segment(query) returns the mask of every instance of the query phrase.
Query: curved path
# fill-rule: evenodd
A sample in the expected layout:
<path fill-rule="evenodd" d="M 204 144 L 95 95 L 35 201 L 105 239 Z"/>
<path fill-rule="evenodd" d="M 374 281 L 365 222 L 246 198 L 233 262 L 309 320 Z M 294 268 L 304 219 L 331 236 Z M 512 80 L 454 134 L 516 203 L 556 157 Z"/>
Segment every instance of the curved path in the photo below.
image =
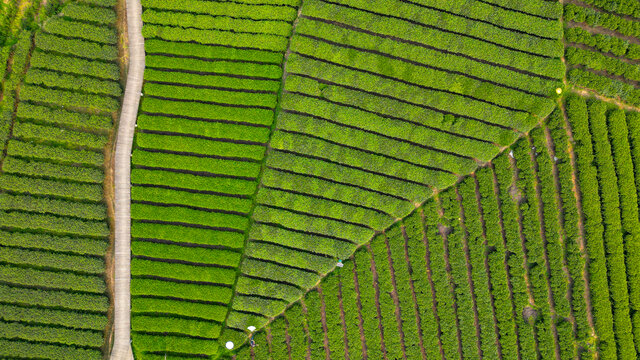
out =
<path fill-rule="evenodd" d="M 128 360 L 133 359 L 130 336 L 130 309 L 131 305 L 130 296 L 130 244 L 131 240 L 130 227 L 131 223 L 130 210 L 130 169 L 132 147 L 135 125 L 141 93 L 143 76 L 145 65 L 144 41 L 142 34 L 141 4 L 139 0 L 126 0 L 126 10 L 129 46 L 129 65 L 126 86 L 119 123 L 116 142 L 115 159 L 115 292 L 114 343 L 111 354 L 111 360 Z"/>

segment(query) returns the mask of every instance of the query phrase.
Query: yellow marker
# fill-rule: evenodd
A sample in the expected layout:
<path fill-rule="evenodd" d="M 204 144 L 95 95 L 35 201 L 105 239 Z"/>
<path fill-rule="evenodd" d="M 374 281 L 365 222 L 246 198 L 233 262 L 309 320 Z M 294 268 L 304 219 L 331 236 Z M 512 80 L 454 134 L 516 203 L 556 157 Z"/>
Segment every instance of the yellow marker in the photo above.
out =
<path fill-rule="evenodd" d="M 556 91 L 556 92 L 558 95 L 562 93 L 562 89 L 561 88 L 557 88 Z"/>

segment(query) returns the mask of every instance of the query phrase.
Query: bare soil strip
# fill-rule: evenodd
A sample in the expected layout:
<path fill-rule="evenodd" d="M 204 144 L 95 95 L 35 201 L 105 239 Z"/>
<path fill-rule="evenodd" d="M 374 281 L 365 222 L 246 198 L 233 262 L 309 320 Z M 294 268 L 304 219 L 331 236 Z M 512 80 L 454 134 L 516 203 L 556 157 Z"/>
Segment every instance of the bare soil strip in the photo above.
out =
<path fill-rule="evenodd" d="M 542 241 L 543 257 L 545 263 L 546 273 L 545 279 L 547 291 L 549 307 L 552 316 L 551 329 L 554 339 L 556 360 L 561 360 L 559 343 L 557 329 L 555 325 L 555 319 L 557 316 L 555 306 L 554 295 L 552 291 L 550 282 L 551 272 L 551 267 L 549 262 L 547 246 L 548 241 L 547 240 L 545 230 L 545 222 L 543 210 L 544 206 L 542 198 L 542 193 L 540 181 L 538 173 L 539 171 L 536 156 L 531 137 L 528 137 L 529 149 L 535 185 L 535 189 L 538 211 L 538 216 L 540 237 Z"/>
<path fill-rule="evenodd" d="M 535 304 L 529 272 L 529 265 L 526 246 L 525 243 L 526 240 L 524 234 L 523 215 L 520 206 L 520 198 L 515 199 L 516 203 L 518 230 L 520 238 L 523 255 L 524 278 L 526 286 L 530 306 L 535 309 Z M 513 173 L 512 183 L 511 186 L 515 188 L 518 177 L 518 169 L 516 163 L 515 158 L 509 157 L 511 166 Z M 540 357 L 538 338 L 536 328 L 533 327 L 534 338 L 536 347 L 537 356 Z"/>
<path fill-rule="evenodd" d="M 373 252 L 370 245 L 369 241 L 365 246 L 369 254 L 370 258 L 370 268 L 372 272 L 374 291 L 375 289 L 375 302 L 377 311 L 378 319 L 379 330 L 381 335 L 381 347 L 384 359 L 388 360 L 385 342 L 384 339 L 384 329 L 381 321 L 382 317 L 380 303 L 380 292 L 378 284 L 378 276 L 375 263 L 373 256 Z"/>
<path fill-rule="evenodd" d="M 442 332 L 440 323 L 440 319 L 437 312 L 437 303 L 434 284 L 431 271 L 430 253 L 427 236 L 426 237 L 425 225 L 426 227 L 424 212 L 420 210 L 423 232 L 423 243 L 425 247 L 425 255 L 426 271 L 432 294 L 432 310 L 437 323 L 438 331 L 438 341 L 441 355 L 443 360 L 445 360 L 445 356 L 443 347 L 441 339 L 442 335 Z"/>
<path fill-rule="evenodd" d="M 293 360 L 291 356 L 291 337 L 289 334 L 289 327 L 290 325 L 288 320 L 286 316 L 283 313 L 283 318 L 285 322 L 285 342 L 287 347 L 287 351 L 289 359 L 289 360 Z"/>
<path fill-rule="evenodd" d="M 305 320 L 303 324 L 303 327 L 306 338 L 307 349 L 306 360 L 311 360 L 311 350 L 310 346 L 311 342 L 308 325 L 308 320 L 307 315 L 308 313 L 306 305 L 304 301 L 304 297 L 300 299 L 300 301 L 301 305 L 303 314 L 304 314 Z"/>
<path fill-rule="evenodd" d="M 482 231 L 484 251 L 483 250 L 484 262 L 484 269 L 487 274 L 488 280 L 487 284 L 490 294 L 490 301 L 492 310 L 494 329 L 497 341 L 495 345 L 497 346 L 497 351 L 500 359 L 502 359 L 502 345 L 499 341 L 500 337 L 497 318 L 496 316 L 495 299 L 493 293 L 491 278 L 492 275 L 490 271 L 488 256 L 488 244 L 486 236 L 486 226 L 483 209 L 481 203 L 481 198 L 478 181 L 474 173 L 472 175 L 474 179 L 476 203 L 477 205 L 479 216 L 479 220 L 482 226 Z"/>
<path fill-rule="evenodd" d="M 640 112 L 640 107 L 630 105 L 621 101 L 620 99 L 616 98 L 610 98 L 602 95 L 598 93 L 591 89 L 584 88 L 577 86 L 573 85 L 571 91 L 579 95 L 587 98 L 592 97 L 602 101 L 614 104 L 622 109 L 631 111 Z"/>
<path fill-rule="evenodd" d="M 500 196 L 500 190 L 498 181 L 494 166 L 493 164 L 489 164 L 492 170 L 494 195 L 498 204 L 498 212 L 501 235 L 504 249 L 507 250 L 507 243 L 503 217 L 504 218 Z M 514 304 L 513 287 L 510 275 L 510 268 L 508 262 L 509 252 L 505 250 L 504 262 L 505 271 L 507 276 L 507 281 L 512 311 L 513 319 L 517 319 L 517 313 L 515 303 Z M 518 360 L 523 360 L 522 359 L 518 325 L 514 322 L 516 340 L 518 347 Z M 486 225 L 483 218 L 483 230 L 486 237 Z M 477 197 L 479 197 L 479 192 L 477 192 Z"/>
<path fill-rule="evenodd" d="M 407 358 L 406 352 L 405 337 L 402 326 L 401 308 L 400 306 L 396 280 L 395 275 L 395 270 L 394 268 L 390 250 L 388 237 L 385 236 L 385 242 L 387 253 L 387 258 L 389 266 L 391 280 L 393 288 L 391 295 L 394 303 L 395 309 L 394 313 L 396 318 L 397 325 L 400 336 L 401 346 L 403 353 L 403 358 L 406 360 Z"/>
<path fill-rule="evenodd" d="M 321 315 L 321 321 L 324 337 L 323 341 L 326 359 L 327 360 L 331 360 L 330 357 L 329 341 L 328 336 L 328 331 L 326 317 L 326 305 L 324 300 L 324 296 L 320 284 L 318 284 L 317 289 L 321 303 L 321 307 L 320 311 Z"/>
<path fill-rule="evenodd" d="M 569 318 L 573 326 L 573 335 L 576 336 L 576 327 L 573 304 L 572 301 L 572 291 L 574 282 L 568 269 L 567 258 L 567 252 L 565 243 L 566 239 L 566 235 L 564 227 L 564 205 L 561 196 L 561 187 L 556 159 L 556 151 L 554 142 L 549 129 L 545 126 L 543 126 L 547 146 L 548 154 L 551 159 L 555 191 L 555 199 L 558 210 L 559 237 L 563 248 L 563 271 L 567 277 L 568 289 L 566 296 L 569 306 L 570 311 Z"/>
<path fill-rule="evenodd" d="M 362 315 L 362 306 L 360 298 L 361 296 L 359 282 L 357 274 L 357 266 L 354 255 L 351 260 L 355 263 L 352 271 L 353 273 L 354 281 L 356 296 L 356 300 L 358 311 L 358 321 L 359 319 L 358 325 L 363 352 L 363 358 L 368 360 L 368 352 L 366 343 L 366 339 L 364 333 L 364 321 Z"/>
<path fill-rule="evenodd" d="M 453 277 L 451 273 L 451 267 L 449 259 L 448 229 L 446 227 L 439 224 L 438 228 L 442 242 L 443 240 L 445 266 L 447 274 L 447 279 L 449 286 L 450 290 L 450 294 L 453 300 L 453 307 L 456 326 L 457 329 L 456 334 L 458 342 L 458 351 L 461 358 L 463 353 L 462 348 L 462 341 L 461 334 L 456 297 L 454 286 L 454 282 Z M 442 205 L 439 199 L 440 198 L 436 198 L 437 202 L 438 210 L 440 216 L 443 217 L 443 212 Z"/>
<path fill-rule="evenodd" d="M 340 312 L 341 324 L 343 331 L 344 353 L 345 359 L 350 359 L 349 352 L 349 345 L 346 324 L 345 317 L 345 313 L 343 305 L 342 289 L 342 285 L 341 278 L 342 274 L 338 268 L 338 275 L 339 279 L 338 284 L 338 294 L 337 294 Z"/>
<path fill-rule="evenodd" d="M 472 275 L 472 266 L 469 249 L 468 240 L 469 234 L 465 224 L 465 214 L 462 205 L 462 199 L 457 186 L 455 190 L 460 213 L 460 218 L 459 223 L 464 235 L 463 238 L 463 248 L 465 255 L 465 259 L 467 271 L 467 279 L 471 294 L 473 304 L 474 320 L 474 324 L 476 331 L 476 337 L 478 356 L 482 359 L 481 336 L 481 331 L 479 321 L 479 316 L 477 306 L 477 300 Z"/>
<path fill-rule="evenodd" d="M 403 226 L 402 224 L 401 229 L 404 239 L 404 250 L 405 260 L 407 264 L 408 272 L 409 283 L 412 295 L 414 310 L 418 332 L 419 341 L 421 353 L 423 359 L 427 359 L 426 352 L 424 346 L 422 328 L 422 320 L 420 314 L 420 310 L 417 301 L 417 297 L 415 292 L 415 288 L 412 276 L 413 270 L 409 256 L 408 243 L 409 240 L 406 231 L 404 224 Z"/>
<path fill-rule="evenodd" d="M 640 64 L 640 60 L 632 59 L 622 56 L 615 55 L 610 52 L 603 52 L 599 50 L 594 47 L 591 47 L 585 44 L 568 42 L 567 42 L 565 38 L 565 47 L 573 47 L 581 49 L 600 53 L 601 54 L 610 58 L 619 60 L 623 62 L 631 64 L 636 65 Z"/>
<path fill-rule="evenodd" d="M 568 119 L 564 102 L 560 102 L 560 108 L 562 112 L 566 130 L 569 140 L 568 147 L 568 151 L 573 172 L 572 177 L 573 187 L 572 185 L 572 190 L 576 199 L 576 206 L 578 213 L 578 221 L 579 235 L 576 240 L 582 256 L 585 260 L 583 271 L 583 280 L 585 284 L 585 291 L 584 296 L 586 304 L 589 325 L 592 331 L 592 335 L 595 336 L 595 331 L 590 289 L 589 272 L 589 257 L 586 250 L 585 239 L 584 216 L 582 204 L 581 194 L 578 182 L 578 173 L 577 162 L 574 150 L 573 149 L 574 139 L 571 127 Z"/>

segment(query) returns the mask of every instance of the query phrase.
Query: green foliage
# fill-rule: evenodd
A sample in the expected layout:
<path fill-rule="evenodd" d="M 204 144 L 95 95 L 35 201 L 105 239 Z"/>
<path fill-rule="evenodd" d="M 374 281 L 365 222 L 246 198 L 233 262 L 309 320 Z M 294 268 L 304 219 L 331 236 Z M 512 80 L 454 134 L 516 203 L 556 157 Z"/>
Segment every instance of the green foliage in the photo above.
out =
<path fill-rule="evenodd" d="M 112 9 L 108 9 L 90 6 L 82 3 L 70 3 L 65 6 L 62 12 L 63 16 L 77 20 L 81 20 L 98 23 L 104 25 L 110 25 L 116 22 L 116 14 Z"/>
<path fill-rule="evenodd" d="M 105 31 L 105 28 L 101 26 L 97 26 L 81 22 L 69 20 L 62 18 L 47 22 L 43 28 L 46 33 L 57 35 L 64 37 L 77 37 L 94 42 L 108 44 L 116 44 L 117 40 L 117 34 L 113 31 Z"/>
<path fill-rule="evenodd" d="M 287 47 L 287 38 L 278 35 L 264 34 L 238 33 L 234 36 L 232 42 L 226 31 L 218 30 L 204 30 L 192 28 L 166 27 L 148 24 L 143 27 L 142 33 L 145 38 L 157 38 L 169 41 L 190 41 L 206 45 L 216 45 L 246 47 L 263 50 L 281 51 L 285 51 Z"/>
<path fill-rule="evenodd" d="M 4 262 L 19 265 L 26 265 L 55 270 L 63 270 L 81 273 L 98 275 L 104 273 L 104 260 L 101 258 L 78 255 L 56 253 L 44 250 L 45 251 L 31 250 L 9 247 L 2 247 L 0 250 L 0 259 Z"/>
<path fill-rule="evenodd" d="M 19 341 L 13 341 L 2 339 L 0 339 L 0 356 L 25 357 L 31 357 L 34 353 L 39 354 L 46 354 L 51 359 L 62 360 L 71 359 L 75 359 L 79 360 L 84 359 L 102 359 L 102 353 L 97 349 L 88 349 L 69 346 L 41 343 L 35 343 Z"/>
<path fill-rule="evenodd" d="M 582 87 L 592 89 L 605 96 L 615 98 L 619 98 L 621 101 L 628 102 L 633 105 L 640 105 L 640 90 L 635 88 L 629 84 L 584 70 L 575 68 L 569 71 L 567 79 Z"/>
<path fill-rule="evenodd" d="M 147 296 L 170 297 L 179 298 L 189 300 L 205 301 L 223 303 L 228 303 L 231 299 L 232 292 L 230 288 L 210 285 L 201 285 L 186 283 L 178 283 L 152 279 L 136 278 L 132 278 L 131 283 L 131 296 L 138 296 L 143 295 Z"/>
<path fill-rule="evenodd" d="M 569 28 L 565 28 L 565 39 L 569 42 L 587 45 L 605 53 L 609 52 L 617 56 L 623 56 L 630 59 L 640 59 L 640 45 L 635 44 L 621 38 L 603 34 L 592 34 L 586 30 L 578 27 L 573 27 Z"/>
<path fill-rule="evenodd" d="M 259 108 L 237 108 L 205 103 L 169 101 L 155 98 L 147 98 L 142 103 L 141 110 L 146 112 L 164 114 L 186 116 L 194 118 L 201 118 L 206 119 L 211 118 L 213 113 L 216 120 L 239 122 L 245 122 L 262 125 L 270 125 L 273 120 L 273 111 Z"/>
<path fill-rule="evenodd" d="M 245 213 L 249 212 L 252 204 L 250 200 L 241 198 L 228 197 L 217 195 L 193 193 L 184 191 L 179 191 L 168 189 L 152 187 L 133 186 L 131 190 L 131 197 L 133 201 L 140 200 L 161 203 L 181 205 L 227 211 L 235 211 Z"/>
<path fill-rule="evenodd" d="M 598 336 L 598 348 L 600 356 L 605 359 L 615 359 L 617 355 L 613 327 L 613 317 L 607 277 L 607 266 L 604 238 L 604 230 L 598 185 L 597 171 L 594 157 L 592 139 L 589 128 L 588 114 L 586 100 L 573 96 L 568 98 L 566 102 L 567 112 L 575 143 L 575 153 L 579 174 L 578 178 L 582 200 L 582 205 L 584 216 L 584 226 L 586 245 L 589 255 L 590 290 L 594 319 L 594 323 Z"/>
<path fill-rule="evenodd" d="M 7 155 L 44 160 L 49 160 L 65 164 L 80 164 L 95 167 L 102 167 L 104 162 L 104 154 L 92 151 L 69 149 L 61 147 L 25 142 L 16 140 L 12 140 L 8 145 L 7 151 Z"/>
<path fill-rule="evenodd" d="M 250 162 L 192 156 L 158 152 L 152 152 L 137 150 L 133 152 L 132 164 L 158 168 L 183 170 L 208 176 L 235 176 L 245 178 L 257 178 L 260 171 L 260 164 L 254 162 Z"/>
<path fill-rule="evenodd" d="M 114 61 L 118 58 L 117 48 L 112 45 L 96 43 L 84 40 L 60 37 L 52 34 L 42 33 L 38 33 L 35 40 L 36 47 L 43 51 L 53 51 L 70 56 L 94 60 Z M 94 68 L 98 66 L 109 68 L 111 64 L 107 65 L 103 63 L 91 66 Z M 103 78 L 114 73 L 108 72 L 100 75 L 99 77 Z M 82 59 L 76 59 L 71 61 L 72 64 L 80 63 Z M 48 57 L 56 58 L 55 54 Z M 56 66 L 55 63 L 50 66 Z M 85 69 L 84 71 L 90 71 Z M 59 55 L 57 58 L 60 59 Z"/>
<path fill-rule="evenodd" d="M 39 179 L 17 176 L 9 174 L 4 174 L 0 178 L 0 188 L 19 193 L 27 193 L 37 195 L 53 196 L 73 200 L 86 200 L 94 202 L 101 202 L 103 198 L 103 193 L 100 185 L 90 184 L 72 183 L 54 180 Z"/>
<path fill-rule="evenodd" d="M 105 207 L 101 204 L 87 204 L 54 199 L 50 199 L 45 197 L 35 197 L 27 195 L 13 195 L 4 193 L 0 193 L 0 209 L 7 210 L 15 210 L 39 213 L 74 217 L 92 220 L 104 220 L 107 216 Z"/>
<path fill-rule="evenodd" d="M 568 47 L 566 50 L 566 59 L 569 64 L 580 64 L 597 71 L 605 71 L 612 75 L 621 76 L 626 79 L 636 81 L 640 80 L 640 67 L 615 58 L 609 57 L 600 53 L 589 50 L 573 47 Z"/>
<path fill-rule="evenodd" d="M 89 329 L 98 331 L 102 331 L 105 327 L 107 322 L 107 318 L 101 315 L 66 310 L 50 309 L 45 309 L 34 307 L 26 307 L 2 304 L 0 308 L 2 314 L 1 318 L 6 321 L 11 321 L 15 322 L 20 321 L 30 323 L 39 323 L 64 326 L 64 327 L 78 329 Z"/>
<path fill-rule="evenodd" d="M 43 122 L 57 125 L 90 130 L 94 131 L 105 132 L 109 130 L 113 124 L 111 118 L 106 116 L 92 115 L 74 112 L 67 110 L 57 108 L 53 108 L 22 102 L 18 105 L 17 118 L 33 120 L 39 122 Z M 34 68 L 30 73 L 37 72 Z"/>
<path fill-rule="evenodd" d="M 255 182 L 247 180 L 225 178 L 219 177 L 204 177 L 190 174 L 178 173 L 160 170 L 152 170 L 133 168 L 131 176 L 132 180 L 132 184 L 138 184 L 159 185 L 185 189 L 242 195 L 250 195 L 254 193 L 256 184 Z"/>
<path fill-rule="evenodd" d="M 208 321 L 203 321 L 191 319 L 185 319 L 174 317 L 137 315 L 132 318 L 131 328 L 133 332 L 140 331 L 162 333 L 177 333 L 195 337 L 214 339 L 218 337 L 220 332 L 221 327 L 219 323 Z"/>
<path fill-rule="evenodd" d="M 103 96 L 88 94 L 84 94 L 68 91 L 38 87 L 30 85 L 23 85 L 21 89 L 21 100 L 26 101 L 42 102 L 64 106 L 80 108 L 87 108 L 93 110 L 107 112 L 116 111 L 119 107 L 119 101 L 113 98 Z"/>
<path fill-rule="evenodd" d="M 46 234 L 40 234 L 13 232 L 0 231 L 0 236 L 3 240 L 3 245 L 23 248 L 28 249 L 38 249 L 71 253 L 82 255 L 102 256 L 105 252 L 108 246 L 107 241 L 85 238 L 57 236 Z"/>
<path fill-rule="evenodd" d="M 244 240 L 242 234 L 236 232 L 222 231 L 217 231 L 192 227 L 187 227 L 175 225 L 147 223 L 134 221 L 131 229 L 132 233 L 132 237 L 166 240 L 172 242 L 178 243 L 187 241 L 188 244 L 195 244 L 219 246 L 235 249 L 241 249 L 244 244 Z"/>
<path fill-rule="evenodd" d="M 228 4 L 216 3 L 198 0 L 180 0 L 169 3 L 158 0 L 144 0 L 141 4 L 145 7 L 159 9 L 178 11 L 189 9 L 190 12 L 195 13 L 221 16 L 221 15 L 233 17 L 245 17 L 250 14 L 249 18 L 256 20 L 279 20 L 291 22 L 296 18 L 296 10 L 291 6 L 284 6 L 280 7 L 265 4 L 281 4 L 284 1 L 274 1 L 258 2 L 265 5 L 259 6 L 254 5 L 250 2 L 246 3 L 241 2 Z M 284 4 L 297 5 L 297 0 L 287 0 Z"/>
<path fill-rule="evenodd" d="M 145 50 L 151 54 L 157 53 L 187 56 L 191 56 L 195 55 L 200 58 L 253 61 L 264 63 L 269 63 L 277 65 L 281 64 L 284 56 L 283 53 L 252 49 L 246 49 L 233 47 L 205 45 L 194 43 L 167 41 L 156 39 L 145 39 Z M 277 91 L 279 87 L 279 81 L 270 81 L 272 91 Z M 142 17 L 147 16 L 146 14 L 155 12 L 152 10 L 146 10 Z M 173 16 L 184 16 L 184 13 L 173 13 Z M 249 89 L 262 90 L 250 85 Z M 182 80 L 188 74 L 180 74 Z M 217 21 L 227 21 L 232 19 L 225 20 L 221 18 Z M 253 26 L 260 26 L 259 22 Z M 163 12 L 164 16 L 168 12 Z"/>
<path fill-rule="evenodd" d="M 107 63 L 79 58 L 54 54 L 37 50 L 33 52 L 31 59 L 31 67 L 36 68 L 48 69 L 56 71 L 63 71 L 81 75 L 91 76 L 96 78 L 114 80 L 119 80 L 119 69 L 115 63 Z M 45 35 L 41 34 L 36 39 L 40 39 Z M 60 52 L 65 52 L 59 49 L 51 48 Z M 57 44 L 64 42 L 52 41 Z M 88 55 L 85 51 L 84 56 Z"/>
<path fill-rule="evenodd" d="M 615 14 L 603 12 L 590 8 L 570 3 L 564 5 L 564 21 L 573 21 L 587 24 L 594 27 L 602 27 L 606 29 L 612 30 L 624 35 L 632 37 L 640 37 L 640 23 L 635 21 L 623 18 Z"/>
<path fill-rule="evenodd" d="M 269 20 L 255 21 L 250 19 L 236 18 L 177 12 L 165 11 L 159 11 L 149 8 L 144 11 L 142 17 L 144 23 L 176 27 L 187 27 L 186 24 L 190 27 L 201 29 L 211 29 L 231 31 L 238 29 L 242 29 L 247 32 L 270 34 L 288 37 L 291 32 L 291 26 L 286 22 L 279 20 Z"/>
<path fill-rule="evenodd" d="M 132 337 L 134 344 L 134 349 L 138 351 L 150 351 L 163 353 L 166 352 L 180 353 L 186 349 L 198 349 L 199 353 L 205 354 L 215 359 L 219 351 L 219 347 L 218 343 L 214 341 L 196 338 L 183 337 L 170 335 L 155 335 L 138 333 L 134 333 Z"/>
<path fill-rule="evenodd" d="M 243 92 L 202 88 L 192 88 L 175 85 L 170 85 L 151 83 L 145 85 L 145 93 L 150 96 L 184 100 L 223 103 L 229 105 L 236 105 L 239 107 L 249 106 L 250 107 L 262 107 L 275 108 L 277 98 L 276 94 Z"/>
<path fill-rule="evenodd" d="M 139 256 L 144 256 L 159 259 L 169 259 L 180 260 L 193 263 L 195 265 L 199 264 L 216 265 L 232 267 L 237 266 L 240 260 L 241 254 L 232 251 L 198 247 L 192 247 L 142 241 L 134 241 L 132 244 L 132 254 Z"/>
<path fill-rule="evenodd" d="M 235 279 L 235 271 L 230 269 L 213 267 L 206 267 L 176 263 L 170 263 L 140 258 L 135 258 L 131 264 L 131 274 L 134 276 L 157 276 L 166 278 L 170 278 L 178 280 L 190 281 L 196 278 L 201 282 L 205 282 L 232 285 Z M 139 248 L 136 252 L 143 253 Z"/>
<path fill-rule="evenodd" d="M 101 295 L 77 293 L 71 293 L 63 291 L 30 289 L 7 286 L 2 284 L 0 287 L 0 300 L 7 303 L 31 304 L 32 305 L 48 307 L 54 307 L 63 309 L 76 310 L 95 312 L 106 314 L 109 305 L 106 297 Z"/>
<path fill-rule="evenodd" d="M 30 84 L 43 86 L 60 88 L 70 90 L 87 92 L 95 94 L 101 94 L 118 97 L 123 93 L 119 84 L 115 82 L 95 79 L 91 77 L 77 76 L 57 73 L 57 72 L 33 69 L 27 73 L 25 81 Z"/>
<path fill-rule="evenodd" d="M 195 317 L 219 322 L 223 322 L 227 312 L 227 308 L 225 306 L 193 302 L 189 302 L 171 299 L 158 299 L 143 297 L 132 297 L 132 311 L 135 319 L 136 313 L 155 313 L 174 314 L 178 316 Z"/>
<path fill-rule="evenodd" d="M 202 137 L 211 138 L 205 140 L 210 141 L 214 139 L 223 139 L 247 141 L 262 143 L 268 142 L 269 132 L 267 128 L 225 123 L 196 121 L 186 119 L 157 116 L 140 115 L 137 120 L 139 128 L 146 130 L 169 132 L 179 134 L 196 135 Z M 265 150 L 261 149 L 261 151 L 255 149 L 258 145 L 241 147 L 239 146 L 245 144 L 219 143 L 215 142 L 215 148 L 211 146 L 205 146 L 201 148 L 191 149 L 191 152 L 206 154 L 226 156 L 232 157 L 236 154 L 224 152 L 225 147 L 233 147 L 237 146 L 243 149 L 239 151 L 248 153 L 244 157 L 249 157 L 257 159 L 262 159 Z M 190 140 L 181 138 L 182 141 L 187 142 Z M 260 155 L 250 156 L 252 152 Z M 145 133 L 139 137 L 148 136 Z M 202 143 L 193 143 L 200 145 Z M 213 151 L 221 153 L 212 153 Z M 253 151 L 246 151 L 249 149 Z"/>

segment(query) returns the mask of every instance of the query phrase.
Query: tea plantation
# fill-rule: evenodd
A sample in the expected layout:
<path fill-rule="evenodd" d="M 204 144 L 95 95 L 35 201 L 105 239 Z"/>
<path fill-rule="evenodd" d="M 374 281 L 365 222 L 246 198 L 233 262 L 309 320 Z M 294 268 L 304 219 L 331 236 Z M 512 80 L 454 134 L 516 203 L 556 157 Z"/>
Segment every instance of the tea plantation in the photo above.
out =
<path fill-rule="evenodd" d="M 639 359 L 640 351 L 640 2 L 633 0 L 25 0 L 0 1 L 2 91 L 0 99 L 0 358 L 51 359 L 124 358 L 111 350 L 114 333 L 114 289 L 114 271 L 124 256 L 114 251 L 114 239 L 130 245 L 130 309 L 124 309 L 134 359 L 369 359 L 373 360 L 418 359 Z M 140 97 L 130 164 L 112 161 L 125 86 L 127 96 Z M 130 168 L 131 189 L 120 195 L 130 200 L 130 238 L 116 239 L 113 220 L 123 211 L 114 205 L 113 167 Z M 145 46 L 142 94 L 132 94 L 126 81 L 130 47 Z M 140 6 L 144 44 L 130 43 L 125 9 Z"/>
<path fill-rule="evenodd" d="M 109 288 L 112 284 L 107 264 L 110 231 L 107 207 L 109 186 L 105 173 L 112 147 L 111 138 L 121 93 L 118 56 L 115 0 L 86 0 L 63 5 L 53 1 L 46 5 L 39 1 L 23 1 L 18 4 L 3 5 L 8 25 L 2 55 L 6 71 L 3 81 L 1 124 L 0 193 L 0 358 L 101 359 L 109 347 L 110 307 Z M 21 22 L 32 21 L 37 30 L 20 29 Z"/>

